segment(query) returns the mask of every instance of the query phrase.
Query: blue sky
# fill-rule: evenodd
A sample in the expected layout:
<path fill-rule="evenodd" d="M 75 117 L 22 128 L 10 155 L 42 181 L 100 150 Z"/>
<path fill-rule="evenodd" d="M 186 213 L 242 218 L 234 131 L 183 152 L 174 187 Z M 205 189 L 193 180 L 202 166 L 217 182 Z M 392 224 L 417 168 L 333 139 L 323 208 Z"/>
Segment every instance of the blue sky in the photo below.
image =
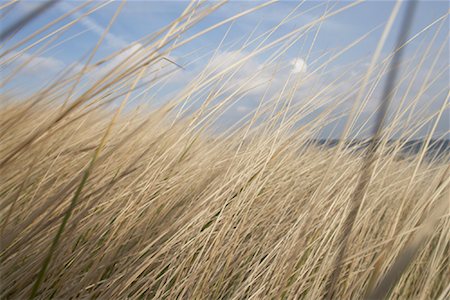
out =
<path fill-rule="evenodd" d="M 316 46 L 320 49 L 328 49 L 336 47 L 343 47 L 358 37 L 386 21 L 394 5 L 394 1 L 367 1 L 334 16 L 324 22 Z M 187 1 L 142 1 L 128 0 L 111 30 L 111 34 L 124 43 L 132 42 L 166 25 L 179 16 L 188 3 Z M 258 24 L 260 33 L 270 28 L 276 24 L 296 6 L 301 2 L 297 1 L 280 1 L 257 11 L 240 19 L 235 24 L 235 29 L 230 32 L 229 39 L 231 41 L 251 32 Z M 91 30 L 78 37 L 70 43 L 70 47 L 61 47 L 61 51 L 55 50 L 54 54 L 58 57 L 69 62 L 79 57 L 83 50 L 87 51 L 98 38 L 98 32 L 93 31 L 86 23 L 80 22 L 62 36 L 63 39 L 83 30 Z M 447 1 L 420 1 L 412 30 L 416 32 L 440 17 L 448 13 L 449 6 Z M 328 6 L 336 9 L 350 3 L 346 1 L 337 2 L 311 1 L 305 1 L 297 11 L 301 12 L 317 7 L 290 23 L 279 34 L 305 24 L 321 15 Z M 250 1 L 231 1 L 202 22 L 187 34 L 193 33 L 246 9 L 250 8 L 262 2 Z M 66 1 L 54 7 L 25 28 L 16 37 L 16 41 L 33 32 L 69 9 L 81 5 L 81 1 Z M 120 2 L 115 0 L 89 16 L 90 21 L 100 26 L 99 28 L 105 28 Z M 200 44 L 204 47 L 214 49 L 228 27 L 224 26 L 188 46 L 195 48 Z M 21 15 L 42 1 L 23 1 L 2 20 L 4 27 Z M 378 35 L 373 35 L 363 47 L 357 47 L 354 54 L 369 55 L 378 41 Z M 106 42 L 102 50 L 107 51 L 122 45 Z M 391 36 L 394 40 L 396 25 Z M 403 17 L 401 12 L 396 23 Z M 390 48 L 391 44 L 387 43 L 386 48 Z"/>
<path fill-rule="evenodd" d="M 313 46 L 310 45 L 314 35 L 312 31 L 290 48 L 286 52 L 280 59 L 288 63 L 298 58 L 304 60 L 309 72 L 329 55 L 345 47 L 363 35 L 376 28 L 365 40 L 334 60 L 326 67 L 331 70 L 354 64 L 355 71 L 361 71 L 365 63 L 368 63 L 379 40 L 384 25 L 393 9 L 394 1 L 366 1 L 328 19 L 321 24 L 320 31 Z M 8 87 L 20 88 L 24 86 L 38 86 L 71 63 L 82 62 L 83 57 L 90 52 L 120 3 L 110 2 L 63 33 L 49 46 L 50 50 L 39 54 L 33 65 L 33 70 L 25 70 Z M 233 23 L 221 51 L 225 54 L 239 48 L 251 32 L 255 36 L 272 28 L 299 5 L 294 15 L 299 15 L 275 32 L 268 42 L 275 39 L 320 17 L 326 10 L 333 11 L 350 4 L 346 1 L 335 2 L 315 1 L 280 1 L 246 16 Z M 188 3 L 184 1 L 138 1 L 128 0 L 93 61 L 98 60 L 163 27 L 180 15 Z M 189 65 L 179 76 L 190 77 L 201 69 L 209 53 L 215 50 L 229 28 L 227 24 L 174 51 L 171 55 L 181 65 Z M 23 29 L 7 42 L 2 51 L 68 11 L 83 3 L 79 1 L 62 1 Z M 413 24 L 411 36 L 448 13 L 449 5 L 447 1 L 420 1 Z M 250 1 L 230 1 L 183 35 L 184 39 L 235 14 L 255 6 L 262 2 Z M 449 62 L 448 41 L 449 22 L 447 17 L 429 53 L 436 53 L 443 42 L 447 44 L 444 54 L 436 66 L 436 73 L 447 65 L 447 71 L 430 90 L 429 94 L 436 94 L 448 85 L 449 80 L 448 69 Z M 21 1 L 1 18 L 2 26 L 6 26 L 38 5 L 40 1 Z M 421 51 L 432 38 L 440 23 L 437 23 L 410 44 L 407 49 L 407 57 Z M 256 105 L 258 96 L 254 94 L 246 98 L 239 108 L 225 115 L 229 122 L 237 121 L 246 110 Z M 399 25 L 404 13 L 403 4 L 383 50 L 383 57 L 387 56 L 393 48 Z M 449 130 L 450 117 L 447 109 L 439 126 L 439 131 L 443 133 Z M 250 65 L 254 67 L 261 63 L 273 53 L 269 50 L 254 58 Z M 426 73 L 432 64 L 433 55 L 429 55 L 421 71 Z M 320 82 L 326 82 L 336 76 L 336 72 L 331 71 L 322 77 Z M 57 28 L 72 21 L 77 15 L 63 20 L 52 28 Z M 431 106 L 430 111 L 437 110 L 445 99 L 445 92 L 443 98 Z M 34 55 L 39 46 L 27 50 L 28 55 Z M 95 2 L 84 8 L 81 12 L 86 11 L 101 2 Z M 176 83 L 171 83 L 171 89 L 176 89 Z M 179 85 L 185 84 L 184 80 L 178 80 Z M 58 42 L 70 39 L 59 46 Z M 189 64 L 199 58 L 198 62 Z"/>

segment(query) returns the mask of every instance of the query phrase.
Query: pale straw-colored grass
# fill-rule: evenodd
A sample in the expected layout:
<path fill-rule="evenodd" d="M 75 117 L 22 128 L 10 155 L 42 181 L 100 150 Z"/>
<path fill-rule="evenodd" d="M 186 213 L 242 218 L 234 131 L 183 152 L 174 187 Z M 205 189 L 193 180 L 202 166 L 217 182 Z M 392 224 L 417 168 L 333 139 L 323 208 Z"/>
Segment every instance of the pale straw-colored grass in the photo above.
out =
<path fill-rule="evenodd" d="M 156 108 L 136 106 L 127 110 L 127 104 L 162 84 L 181 68 L 169 57 L 172 51 L 221 26 L 232 26 L 239 18 L 271 3 L 263 3 L 186 38 L 181 35 L 224 4 L 192 2 L 181 15 L 166 27 L 141 39 L 141 49 L 130 54 L 133 45 L 99 61 L 93 61 L 96 51 L 121 9 L 120 5 L 106 30 L 81 67 L 69 69 L 41 90 L 19 100 L 3 94 L 0 112 L 0 161 L 1 299 L 49 298 L 154 299 L 318 299 L 326 295 L 341 244 L 341 235 L 365 157 L 364 151 L 355 151 L 344 141 L 334 148 L 313 142 L 319 132 L 341 116 L 334 113 L 340 106 L 356 98 L 352 107 L 340 113 L 353 115 L 344 136 L 353 131 L 365 132 L 366 128 L 353 122 L 373 99 L 375 87 L 381 86 L 389 67 L 389 58 L 380 59 L 384 34 L 369 69 L 354 80 L 352 90 L 343 90 L 339 84 L 349 75 L 350 65 L 320 91 L 298 101 L 296 91 L 326 70 L 329 64 L 374 32 L 369 32 L 348 45 L 331 53 L 325 61 L 302 77 L 289 76 L 288 81 L 275 93 L 264 92 L 258 106 L 234 126 L 213 132 L 221 117 L 248 94 L 247 86 L 265 70 L 259 69 L 236 84 L 233 79 L 245 63 L 261 53 L 268 53 L 263 66 L 277 65 L 287 50 L 307 34 L 314 33 L 323 20 L 359 4 L 350 2 L 338 9 L 329 6 L 322 17 L 276 38 L 271 37 L 280 25 L 302 15 L 301 4 L 275 27 L 259 36 L 249 35 L 241 46 L 230 45 L 245 54 L 215 70 L 211 62 L 177 94 Z M 439 120 L 449 109 L 448 96 L 438 111 L 422 115 L 413 113 L 435 78 L 430 68 L 427 78 L 413 95 L 411 89 L 425 59 L 432 54 L 426 44 L 401 64 L 407 71 L 398 81 L 408 86 L 401 98 L 403 109 L 396 109 L 380 134 L 381 141 L 372 165 L 373 169 L 348 238 L 344 257 L 338 261 L 340 272 L 334 286 L 336 299 L 357 299 L 388 294 L 393 299 L 446 299 L 449 295 L 449 243 L 450 239 L 448 158 L 429 158 L 427 145 L 414 155 L 405 158 L 401 151 L 405 142 L 427 125 L 429 129 L 425 139 L 431 143 Z M 79 22 L 82 16 L 42 37 L 40 32 L 19 42 L 1 55 L 5 64 L 14 58 L 7 53 L 23 54 L 16 50 L 40 45 L 43 52 L 53 45 L 45 41 Z M 94 80 L 85 78 L 92 70 L 128 52 L 124 61 Z M 410 38 L 407 44 L 445 23 L 446 15 Z M 142 86 L 142 79 L 155 64 L 165 70 Z M 449 69 L 437 66 L 438 57 L 444 54 L 444 41 L 434 61 L 438 76 L 445 76 Z M 319 108 L 323 109 L 311 121 L 300 122 Z M 392 23 L 378 27 L 388 36 Z M 20 71 L 12 70 L 10 81 L 20 77 Z M 103 4 L 97 3 L 86 12 L 91 13 Z M 442 93 L 431 96 L 430 103 L 442 97 Z M 395 142 L 388 141 L 394 134 L 401 135 Z M 225 36 L 213 56 L 225 45 Z M 49 29 L 60 21 L 50 20 Z M 41 37 L 38 43 L 29 44 L 36 37 Z M 270 88 L 270 80 L 262 84 Z M 326 97 L 334 92 L 332 101 Z"/>

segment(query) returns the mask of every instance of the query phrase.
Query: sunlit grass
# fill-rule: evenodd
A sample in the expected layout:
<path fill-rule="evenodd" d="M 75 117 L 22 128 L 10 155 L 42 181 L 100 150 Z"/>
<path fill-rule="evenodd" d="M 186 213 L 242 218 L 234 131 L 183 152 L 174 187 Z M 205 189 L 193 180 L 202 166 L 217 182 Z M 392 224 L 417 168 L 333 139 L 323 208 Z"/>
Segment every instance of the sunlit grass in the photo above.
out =
<path fill-rule="evenodd" d="M 342 229 L 365 157 L 364 150 L 356 150 L 346 141 L 332 147 L 318 142 L 319 132 L 350 111 L 355 121 L 374 96 L 373 91 L 386 75 L 389 59 L 380 59 L 380 51 L 374 51 L 370 71 L 359 74 L 350 90 L 339 85 L 351 71 L 344 67 L 335 80 L 317 92 L 298 98 L 298 90 L 325 72 L 329 64 L 374 32 L 369 32 L 332 54 L 322 63 L 301 76 L 289 75 L 281 86 L 271 86 L 272 77 L 251 86 L 267 68 L 273 67 L 289 47 L 327 18 L 357 5 L 353 3 L 324 12 L 323 17 L 281 36 L 271 38 L 277 27 L 259 36 L 250 36 L 236 51 L 243 53 L 217 67 L 213 59 L 173 97 L 157 107 L 126 106 L 138 96 L 145 97 L 181 69 L 170 58 L 171 51 L 222 25 L 230 26 L 242 16 L 269 4 L 265 3 L 210 27 L 193 36 L 181 38 L 183 33 L 223 5 L 219 3 L 198 5 L 191 2 L 180 17 L 161 30 L 100 61 L 94 61 L 94 55 L 109 27 L 81 66 L 71 69 L 28 98 L 4 101 L 0 109 L 0 161 L 1 299 L 41 298 L 158 299 L 248 299 L 319 299 L 326 294 L 338 251 Z M 403 94 L 406 104 L 391 117 L 382 131 L 380 145 L 374 158 L 373 170 L 352 229 L 336 286 L 339 299 L 359 299 L 371 292 L 390 268 L 399 269 L 401 276 L 389 295 L 396 299 L 443 299 L 448 296 L 450 226 L 448 196 L 449 175 L 448 156 L 430 157 L 427 143 L 414 155 L 403 155 L 404 144 L 426 125 L 429 129 L 425 142 L 434 142 L 437 123 L 448 108 L 448 97 L 439 110 L 429 114 L 412 114 L 431 82 L 426 80 L 415 95 L 408 89 Z M 259 86 L 264 86 L 260 103 L 234 126 L 215 130 L 226 112 Z M 272 51 L 262 67 L 244 78 L 233 80 L 246 62 L 265 51 Z M 412 72 L 402 74 L 401 83 L 416 82 L 417 59 L 432 56 L 427 47 L 401 65 Z M 112 61 L 118 57 L 122 59 L 106 73 L 95 73 L 96 67 Z M 367 124 L 357 128 L 356 121 L 348 124 L 347 139 L 352 131 L 367 132 Z M 342 105 L 355 98 L 355 105 L 337 114 Z M 404 255 L 417 250 L 417 256 L 408 264 Z M 11 81 L 21 73 L 11 70 Z M 153 71 L 152 66 L 162 67 L 162 72 Z M 16 48 L 29 43 L 26 37 Z M 297 6 L 292 15 L 302 15 Z M 383 26 L 384 32 L 390 34 L 390 26 Z M 443 45 L 433 64 L 444 51 Z M 436 101 L 440 94 L 428 100 Z"/>

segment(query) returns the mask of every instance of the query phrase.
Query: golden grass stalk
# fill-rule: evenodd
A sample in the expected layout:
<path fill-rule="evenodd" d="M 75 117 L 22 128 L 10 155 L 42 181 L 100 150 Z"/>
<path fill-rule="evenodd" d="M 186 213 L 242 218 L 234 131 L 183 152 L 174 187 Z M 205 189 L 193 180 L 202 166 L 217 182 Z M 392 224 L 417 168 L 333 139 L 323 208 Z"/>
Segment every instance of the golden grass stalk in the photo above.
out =
<path fill-rule="evenodd" d="M 316 43 L 323 21 L 359 4 L 327 5 L 320 17 L 303 26 L 279 32 L 309 11 L 300 3 L 274 27 L 257 35 L 257 29 L 231 42 L 227 41 L 241 18 L 275 2 L 260 3 L 190 35 L 191 29 L 227 3 L 191 2 L 182 13 L 163 28 L 95 62 L 95 54 L 120 11 L 120 5 L 101 38 L 78 67 L 68 67 L 52 81 L 21 99 L 4 93 L 0 109 L 0 223 L 1 299 L 39 298 L 160 299 L 318 299 L 328 296 L 337 299 L 379 298 L 404 299 L 444 299 L 448 294 L 450 225 L 448 199 L 448 153 L 441 156 L 429 152 L 441 142 L 436 137 L 449 134 L 436 128 L 449 108 L 447 87 L 432 89 L 448 72 L 448 65 L 439 65 L 445 55 L 447 39 L 439 41 L 447 14 L 425 26 L 384 57 L 381 50 L 398 12 L 398 4 L 383 29 L 383 23 L 341 48 L 317 54 Z M 414 41 L 420 42 L 416 52 L 402 61 L 398 80 L 391 80 L 391 93 L 394 97 L 392 113 L 376 135 L 376 156 L 367 155 L 346 139 L 332 147 L 317 141 L 324 129 L 346 121 L 345 138 L 356 132 L 362 144 L 371 142 L 370 120 L 359 120 L 365 116 L 376 117 L 375 109 L 366 113 L 389 74 L 389 61 Z M 30 49 L 39 48 L 35 55 L 64 46 L 73 37 L 60 41 L 63 32 L 106 3 L 74 8 L 80 17 L 46 33 L 71 13 L 50 21 L 46 26 L 20 41 L 5 42 L 2 63 L 11 67 L 7 73 L 9 82 L 19 81 L 27 64 L 13 64 Z M 186 58 L 197 56 L 179 68 L 172 63 L 172 52 L 225 25 L 229 26 L 216 49 L 194 50 Z M 333 63 L 368 38 L 379 33 L 379 44 L 369 59 L 365 58 L 337 67 Z M 303 44 L 309 64 L 305 74 L 289 73 L 288 52 Z M 258 99 L 233 125 L 217 130 L 229 113 L 249 99 Z M 417 154 L 406 155 L 403 148 L 422 131 L 427 133 Z M 180 89 L 167 96 L 166 83 L 183 80 Z M 107 73 L 92 77 L 96 70 L 121 58 Z M 186 80 L 197 62 L 205 61 L 198 73 Z M 371 61 L 369 68 L 353 74 L 364 61 Z M 237 57 L 220 58 L 232 51 Z M 261 68 L 251 65 L 258 57 Z M 326 75 L 334 78 L 323 83 Z M 5 3 L 0 9 L 12 8 Z M 440 109 L 428 110 L 438 104 Z"/>

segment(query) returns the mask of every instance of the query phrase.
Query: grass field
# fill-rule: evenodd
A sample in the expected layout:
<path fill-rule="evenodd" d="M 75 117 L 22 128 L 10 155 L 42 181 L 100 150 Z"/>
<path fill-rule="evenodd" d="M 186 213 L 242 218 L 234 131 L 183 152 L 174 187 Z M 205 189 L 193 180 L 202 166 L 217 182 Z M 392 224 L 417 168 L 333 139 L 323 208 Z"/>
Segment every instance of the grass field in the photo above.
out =
<path fill-rule="evenodd" d="M 121 51 L 105 58 L 103 63 L 128 55 L 125 61 L 95 79 L 86 76 L 95 71 L 94 48 L 81 67 L 73 68 L 24 99 L 3 93 L 0 111 L 0 161 L 1 299 L 73 299 L 78 298 L 121 299 L 319 299 L 330 295 L 330 279 L 338 265 L 340 269 L 332 295 L 332 299 L 359 299 L 376 295 L 385 277 L 392 287 L 383 297 L 394 299 L 450 299 L 450 224 L 448 151 L 445 157 L 429 157 L 427 141 L 434 141 L 436 127 L 443 114 L 448 113 L 448 96 L 437 112 L 411 116 L 430 83 L 425 81 L 417 94 L 404 93 L 405 109 L 397 109 L 385 124 L 367 177 L 362 177 L 367 161 L 366 151 L 353 151 L 345 141 L 331 147 L 316 142 L 317 134 L 335 118 L 335 109 L 350 98 L 360 100 L 347 111 L 356 118 L 370 99 L 372 87 L 383 84 L 390 60 L 383 60 L 374 48 L 373 63 L 358 78 L 351 91 L 329 86 L 339 96 L 329 100 L 318 92 L 296 102 L 295 92 L 303 83 L 302 78 L 294 79 L 256 107 L 238 122 L 219 131 L 214 127 L 227 110 L 247 95 L 246 85 L 261 74 L 262 68 L 230 88 L 228 79 L 249 59 L 267 47 L 281 54 L 286 45 L 304 32 L 292 30 L 284 39 L 270 41 L 271 30 L 255 41 L 259 46 L 213 70 L 208 66 L 174 97 L 158 106 L 128 105 L 141 90 L 165 80 L 177 71 L 170 59 L 171 50 L 190 41 L 179 37 L 185 31 L 221 6 L 215 2 L 196 7 L 187 5 L 185 13 L 163 30 L 141 40 L 137 51 Z M 399 79 L 406 84 L 415 82 L 414 71 L 421 67 L 420 59 L 431 55 L 425 46 L 415 57 L 404 61 L 410 72 Z M 427 126 L 428 132 L 417 154 L 404 156 L 401 149 L 414 134 Z M 355 200 L 359 204 L 351 230 L 344 240 L 342 234 Z M 168 72 L 154 72 L 152 79 L 142 80 L 155 64 Z M 353 197 L 361 179 L 367 181 L 359 198 Z M 311 120 L 301 123 L 318 107 L 325 108 Z M 347 248 L 342 259 L 336 259 L 344 242 Z M 10 79 L 20 77 L 20 72 L 10 71 Z M 348 129 L 365 131 L 353 123 Z M 444 65 L 440 74 L 448 74 L 448 65 Z M 11 59 L 12 50 L 1 58 Z M 439 54 L 445 55 L 445 40 Z M 387 24 L 380 32 L 391 32 Z M 17 48 L 15 56 L 26 55 Z M 226 25 L 239 18 L 235 15 Z M 394 133 L 400 137 L 392 141 Z"/>

